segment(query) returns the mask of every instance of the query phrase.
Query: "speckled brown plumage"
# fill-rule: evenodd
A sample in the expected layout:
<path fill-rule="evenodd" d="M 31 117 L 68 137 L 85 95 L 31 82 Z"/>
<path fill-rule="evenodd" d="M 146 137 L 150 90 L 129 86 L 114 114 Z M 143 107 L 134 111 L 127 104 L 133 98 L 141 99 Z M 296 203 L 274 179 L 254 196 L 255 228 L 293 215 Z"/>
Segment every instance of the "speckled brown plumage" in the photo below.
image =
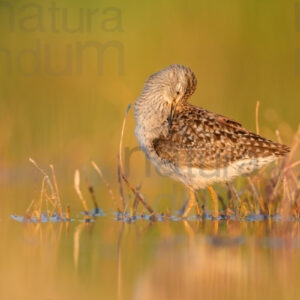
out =
<path fill-rule="evenodd" d="M 178 167 L 192 167 L 207 170 L 227 167 L 231 163 L 245 159 L 269 157 L 273 155 L 277 157 L 283 156 L 289 152 L 289 147 L 274 142 L 258 135 L 243 128 L 241 124 L 233 120 L 187 103 L 182 103 L 176 110 L 169 132 L 166 136 L 161 136 L 153 140 L 153 146 L 158 156 Z"/>
<path fill-rule="evenodd" d="M 161 173 L 180 181 L 193 190 L 203 188 L 216 182 L 223 182 L 228 181 L 240 175 L 249 173 L 289 153 L 289 147 L 271 141 L 247 130 L 239 123 L 221 115 L 213 113 L 193 105 L 187 102 L 196 89 L 197 80 L 191 69 L 181 65 L 170 65 L 170 66 L 150 76 L 147 80 L 141 94 L 135 102 L 134 111 L 136 122 L 136 128 L 135 132 L 141 148 Z"/>

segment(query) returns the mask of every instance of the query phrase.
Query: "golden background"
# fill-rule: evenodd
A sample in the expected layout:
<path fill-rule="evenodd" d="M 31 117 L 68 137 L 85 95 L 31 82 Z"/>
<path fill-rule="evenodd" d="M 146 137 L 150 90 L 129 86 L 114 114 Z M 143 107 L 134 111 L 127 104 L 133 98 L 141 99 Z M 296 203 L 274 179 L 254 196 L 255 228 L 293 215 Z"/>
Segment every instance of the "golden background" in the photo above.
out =
<path fill-rule="evenodd" d="M 188 65 L 198 77 L 198 88 L 191 101 L 195 104 L 239 121 L 247 128 L 255 131 L 255 104 L 260 101 L 259 121 L 261 135 L 276 140 L 275 129 L 279 130 L 284 143 L 290 145 L 299 122 L 300 98 L 300 2 L 255 0 L 201 1 L 38 1 L 15 1 L 0 2 L 0 234 L 2 238 L 0 248 L 0 299 L 74 299 L 125 298 L 162 297 L 175 288 L 174 297 L 185 291 L 192 297 L 199 296 L 197 278 L 202 282 L 200 295 L 228 299 L 297 299 L 299 292 L 297 285 L 299 274 L 299 241 L 294 239 L 299 231 L 299 223 L 287 223 L 284 230 L 274 222 L 249 222 L 197 223 L 190 226 L 183 222 L 157 223 L 152 227 L 147 222 L 129 225 L 114 221 L 111 214 L 113 207 L 106 188 L 90 165 L 90 160 L 96 160 L 117 194 L 117 155 L 123 117 L 129 103 L 133 103 L 140 93 L 147 76 L 174 63 Z M 73 188 L 74 169 L 85 170 L 94 187 L 99 204 L 109 216 L 87 226 L 79 221 L 71 222 L 69 229 L 63 224 L 18 224 L 9 218 L 10 214 L 22 215 L 32 199 L 39 197 L 42 176 L 27 160 L 33 158 L 48 172 L 50 163 L 54 165 L 58 184 L 63 204 L 70 203 L 72 216 L 78 217 L 82 208 Z M 137 141 L 134 135 L 135 123 L 131 109 L 128 119 L 124 139 L 124 161 L 131 183 L 142 186 L 142 192 L 157 211 L 174 211 L 180 207 L 186 197 L 182 187 L 168 178 L 163 178 L 147 165 L 143 153 L 137 150 Z M 212 238 L 219 234 L 230 238 L 223 243 Z M 230 240 L 240 236 L 249 238 L 241 247 L 239 240 Z M 84 195 L 89 199 L 83 179 Z M 185 281 L 180 281 L 180 274 L 184 275 Z M 121 247 L 120 232 L 124 235 Z M 265 235 L 272 239 L 264 242 Z"/>

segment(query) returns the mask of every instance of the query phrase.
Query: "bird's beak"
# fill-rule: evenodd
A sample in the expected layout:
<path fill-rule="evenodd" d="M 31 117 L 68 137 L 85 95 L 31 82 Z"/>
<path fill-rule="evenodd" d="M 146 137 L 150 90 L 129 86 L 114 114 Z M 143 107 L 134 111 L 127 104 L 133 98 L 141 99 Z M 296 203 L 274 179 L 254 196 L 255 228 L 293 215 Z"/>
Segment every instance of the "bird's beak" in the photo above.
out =
<path fill-rule="evenodd" d="M 169 129 L 171 128 L 175 113 L 177 104 L 174 100 L 171 105 L 170 114 L 168 118 L 169 125 Z"/>

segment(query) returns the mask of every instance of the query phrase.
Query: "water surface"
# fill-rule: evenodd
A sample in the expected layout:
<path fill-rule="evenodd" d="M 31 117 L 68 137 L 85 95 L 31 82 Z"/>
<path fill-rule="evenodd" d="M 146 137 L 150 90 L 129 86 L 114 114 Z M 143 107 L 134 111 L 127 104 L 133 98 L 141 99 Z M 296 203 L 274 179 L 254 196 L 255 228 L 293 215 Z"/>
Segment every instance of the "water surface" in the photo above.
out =
<path fill-rule="evenodd" d="M 76 220 L 69 223 L 23 224 L 7 218 L 1 221 L 0 270 L 0 299 L 7 299 L 197 299 L 201 298 L 218 299 L 299 299 L 300 295 L 298 284 L 300 277 L 300 226 L 298 222 L 251 221 L 171 221 L 151 223 L 145 219 L 129 224 L 114 220 L 114 216 L 109 214 L 89 224 Z"/>

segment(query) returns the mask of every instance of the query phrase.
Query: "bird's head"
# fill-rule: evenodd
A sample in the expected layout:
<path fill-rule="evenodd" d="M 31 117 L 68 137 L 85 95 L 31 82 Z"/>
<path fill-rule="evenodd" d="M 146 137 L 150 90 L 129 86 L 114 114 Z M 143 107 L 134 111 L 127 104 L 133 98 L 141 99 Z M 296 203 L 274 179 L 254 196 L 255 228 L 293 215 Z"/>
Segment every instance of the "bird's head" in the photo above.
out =
<path fill-rule="evenodd" d="M 154 74 L 149 77 L 145 84 L 144 91 L 145 94 L 153 99 L 160 102 L 169 108 L 170 115 L 168 119 L 171 127 L 172 122 L 177 106 L 187 101 L 194 92 L 197 84 L 197 80 L 194 74 L 191 69 L 182 65 L 174 64 Z"/>

